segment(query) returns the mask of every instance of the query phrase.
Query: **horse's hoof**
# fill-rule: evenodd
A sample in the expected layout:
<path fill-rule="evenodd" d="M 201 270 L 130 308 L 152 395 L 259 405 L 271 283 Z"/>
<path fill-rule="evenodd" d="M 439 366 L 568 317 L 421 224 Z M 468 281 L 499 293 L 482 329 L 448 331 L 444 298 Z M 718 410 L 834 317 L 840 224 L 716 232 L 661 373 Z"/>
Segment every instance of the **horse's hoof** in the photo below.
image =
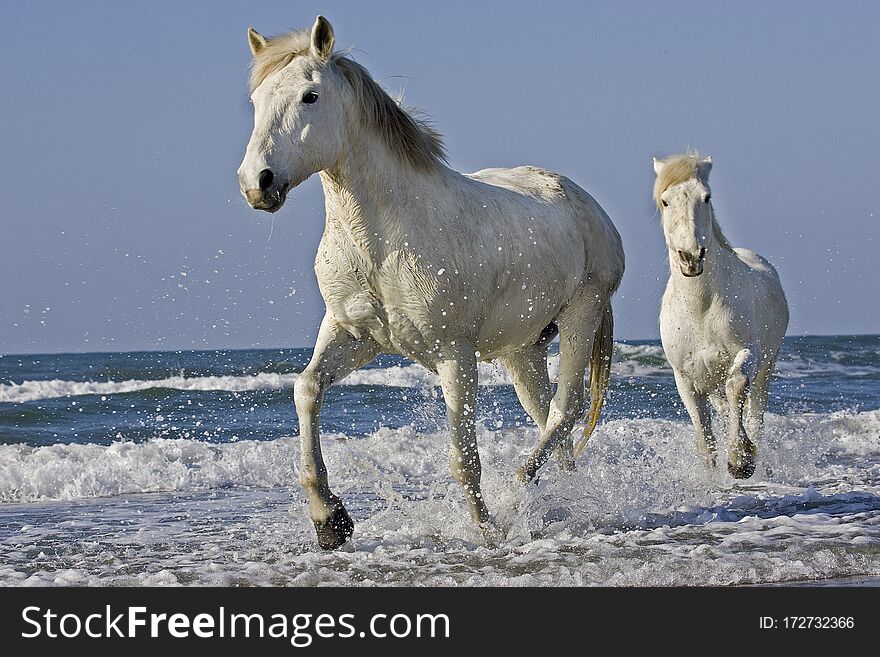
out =
<path fill-rule="evenodd" d="M 522 466 L 517 469 L 515 477 L 516 483 L 523 486 L 532 483 L 537 485 L 538 481 L 538 468 L 529 460 Z"/>
<path fill-rule="evenodd" d="M 342 545 L 352 536 L 354 528 L 354 524 L 348 513 L 341 502 L 334 506 L 330 516 L 325 522 L 314 522 L 319 546 L 323 549 L 328 550 L 336 549 Z"/>
<path fill-rule="evenodd" d="M 729 462 L 728 465 L 728 471 L 735 479 L 748 479 L 754 474 L 756 466 L 754 458 L 744 458 L 739 466 Z"/>

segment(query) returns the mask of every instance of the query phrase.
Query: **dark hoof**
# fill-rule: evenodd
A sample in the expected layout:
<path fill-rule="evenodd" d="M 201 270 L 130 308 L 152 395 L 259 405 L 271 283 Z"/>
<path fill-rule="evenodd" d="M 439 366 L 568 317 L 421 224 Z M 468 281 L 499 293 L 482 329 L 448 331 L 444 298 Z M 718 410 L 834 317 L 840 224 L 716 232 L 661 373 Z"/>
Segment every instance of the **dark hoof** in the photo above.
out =
<path fill-rule="evenodd" d="M 354 528 L 354 524 L 341 502 L 334 506 L 330 517 L 324 522 L 314 522 L 319 546 L 323 549 L 328 550 L 336 549 L 342 545 L 352 536 Z"/>
<path fill-rule="evenodd" d="M 747 459 L 749 458 L 743 460 L 743 461 L 738 467 L 729 462 L 728 465 L 728 471 L 735 479 L 748 479 L 754 474 L 756 465 L 754 459 Z"/>
<path fill-rule="evenodd" d="M 516 480 L 519 484 L 524 485 L 531 483 L 538 484 L 538 479 L 537 475 L 540 468 L 543 463 L 538 464 L 530 456 L 524 464 L 517 469 Z"/>
<path fill-rule="evenodd" d="M 521 466 L 523 467 L 518 468 L 516 474 L 515 479 L 518 484 L 522 485 L 526 485 L 533 481 L 535 473 L 525 466 Z"/>

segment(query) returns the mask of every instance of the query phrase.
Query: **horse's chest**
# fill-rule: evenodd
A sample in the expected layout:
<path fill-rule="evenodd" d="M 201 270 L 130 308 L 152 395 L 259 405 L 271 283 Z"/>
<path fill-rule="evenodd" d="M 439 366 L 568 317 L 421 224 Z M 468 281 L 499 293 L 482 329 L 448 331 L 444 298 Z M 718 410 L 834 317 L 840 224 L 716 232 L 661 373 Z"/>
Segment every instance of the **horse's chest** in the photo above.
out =
<path fill-rule="evenodd" d="M 660 320 L 661 338 L 667 359 L 676 370 L 689 378 L 698 388 L 707 390 L 720 384 L 725 378 L 733 357 L 737 350 L 723 317 L 723 310 L 716 308 L 708 308 L 705 313 L 693 313 L 681 305 L 670 307 L 664 304 Z"/>
<path fill-rule="evenodd" d="M 320 289 L 328 311 L 339 324 L 358 337 L 368 334 L 385 349 L 415 356 L 424 351 L 431 338 L 428 329 L 432 326 L 426 310 L 435 290 L 429 277 L 405 256 L 393 254 L 380 263 L 366 259 L 358 251 L 336 242 L 336 249 L 320 249 L 316 263 L 316 272 Z"/>
<path fill-rule="evenodd" d="M 679 343 L 675 349 L 669 350 L 669 359 L 675 368 L 690 379 L 698 389 L 709 390 L 721 384 L 725 378 L 732 362 L 732 357 L 730 353 L 723 345 L 715 343 L 707 343 L 689 342 L 687 343 Z"/>

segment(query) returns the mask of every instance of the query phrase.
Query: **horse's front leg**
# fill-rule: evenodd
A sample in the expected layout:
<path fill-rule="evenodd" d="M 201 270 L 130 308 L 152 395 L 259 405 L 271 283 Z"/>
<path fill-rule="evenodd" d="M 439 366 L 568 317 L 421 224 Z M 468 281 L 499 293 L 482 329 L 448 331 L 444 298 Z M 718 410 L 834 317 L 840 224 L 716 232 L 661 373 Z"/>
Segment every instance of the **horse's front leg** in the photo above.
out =
<path fill-rule="evenodd" d="M 676 385 L 680 396 L 691 419 L 695 430 L 697 449 L 704 462 L 710 467 L 714 467 L 716 462 L 716 440 L 713 434 L 711 416 L 709 405 L 709 396 L 704 393 L 698 393 L 690 380 L 678 370 L 673 368 Z"/>
<path fill-rule="evenodd" d="M 359 340 L 340 327 L 326 315 L 321 326 L 311 361 L 298 378 L 294 387 L 294 396 L 300 428 L 301 464 L 299 479 L 308 498 L 310 517 L 315 525 L 318 542 L 321 548 L 332 549 L 341 545 L 352 535 L 354 526 L 341 500 L 330 490 L 326 468 L 322 456 L 319 431 L 319 414 L 323 396 L 329 386 L 373 359 L 380 349 L 370 336 Z"/>
<path fill-rule="evenodd" d="M 450 464 L 453 478 L 461 484 L 466 496 L 472 518 L 480 525 L 487 537 L 491 534 L 490 515 L 480 490 L 481 466 L 477 445 L 475 413 L 478 385 L 477 363 L 473 346 L 461 340 L 456 340 L 454 345 L 443 345 L 436 367 L 440 380 L 447 409 L 447 416 L 452 439 L 450 457 Z"/>
<path fill-rule="evenodd" d="M 745 479 L 751 477 L 755 470 L 756 452 L 756 446 L 750 439 L 743 425 L 744 407 L 749 391 L 750 384 L 754 378 L 755 363 L 752 351 L 748 349 L 743 349 L 736 355 L 725 385 L 725 389 L 730 417 L 728 459 L 728 470 L 732 476 L 738 479 Z"/>

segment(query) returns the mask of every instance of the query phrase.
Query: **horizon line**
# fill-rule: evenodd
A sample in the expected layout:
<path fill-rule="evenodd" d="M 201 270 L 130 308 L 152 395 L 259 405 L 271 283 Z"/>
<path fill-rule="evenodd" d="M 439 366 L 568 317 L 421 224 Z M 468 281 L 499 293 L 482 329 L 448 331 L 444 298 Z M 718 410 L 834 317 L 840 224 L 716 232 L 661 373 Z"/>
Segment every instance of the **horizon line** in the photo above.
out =
<path fill-rule="evenodd" d="M 251 347 L 191 348 L 145 349 L 126 349 L 114 351 L 108 350 L 82 351 L 67 351 L 47 352 L 43 351 L 6 353 L 0 352 L 0 358 L 19 356 L 35 356 L 87 355 L 148 353 L 218 352 L 247 351 L 273 351 L 307 349 L 313 349 L 314 345 L 300 346 Z M 786 334 L 783 338 L 817 338 L 840 337 L 880 337 L 880 333 L 840 333 L 818 334 L 806 333 L 804 334 Z M 638 338 L 614 339 L 614 343 L 649 342 L 660 342 L 660 337 L 653 338 Z M 385 355 L 399 355 L 407 359 L 405 355 L 382 352 L 376 356 Z"/>

